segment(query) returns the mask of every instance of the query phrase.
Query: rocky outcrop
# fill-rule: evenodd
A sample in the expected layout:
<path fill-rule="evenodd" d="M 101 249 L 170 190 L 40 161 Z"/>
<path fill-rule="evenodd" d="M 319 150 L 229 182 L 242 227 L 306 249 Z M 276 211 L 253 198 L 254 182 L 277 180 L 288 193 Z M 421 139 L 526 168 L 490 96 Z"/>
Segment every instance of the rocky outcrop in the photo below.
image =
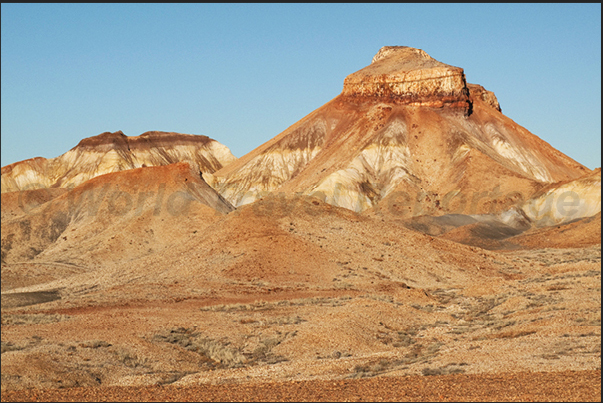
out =
<path fill-rule="evenodd" d="M 467 86 L 470 96 L 470 100 L 472 104 L 476 98 L 500 112 L 502 112 L 500 105 L 494 93 L 485 89 L 483 86 L 475 84 L 469 84 L 468 82 Z"/>
<path fill-rule="evenodd" d="M 212 173 L 237 159 L 235 158 L 227 147 L 206 136 L 154 131 L 144 133 L 135 137 L 129 137 L 120 131 L 112 133 L 108 132 L 84 139 L 75 147 L 66 153 L 54 159 L 37 158 L 21 161 L 1 168 L 1 193 L 14 191 L 55 187 L 67 188 L 76 186 L 94 177 L 108 173 L 148 166 L 161 166 L 183 161 L 191 163 L 199 173 Z"/>
<path fill-rule="evenodd" d="M 357 97 L 372 97 L 414 106 L 447 107 L 459 108 L 466 111 L 470 110 L 469 94 L 466 83 L 463 69 L 442 63 L 434 59 L 422 50 L 403 46 L 387 46 L 380 49 L 373 59 L 370 65 L 346 77 L 344 81 L 343 95 Z"/>

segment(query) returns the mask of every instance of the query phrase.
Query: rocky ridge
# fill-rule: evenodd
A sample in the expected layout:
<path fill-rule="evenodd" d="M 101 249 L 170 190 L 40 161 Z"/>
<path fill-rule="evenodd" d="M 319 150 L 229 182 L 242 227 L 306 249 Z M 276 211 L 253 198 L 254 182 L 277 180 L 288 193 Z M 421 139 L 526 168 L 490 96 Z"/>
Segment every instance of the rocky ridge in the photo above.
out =
<path fill-rule="evenodd" d="M 1 257 L 2 263 L 31 261 L 54 262 L 68 262 L 75 267 L 103 267 L 114 261 L 122 261 L 159 252 L 167 244 L 177 243 L 180 237 L 186 237 L 193 229 L 202 230 L 196 225 L 206 225 L 235 209 L 200 178 L 196 169 L 187 161 L 168 165 L 131 169 L 97 176 L 72 189 L 42 189 L 2 194 L 2 244 Z M 165 240 L 160 234 L 168 229 L 172 232 Z M 3 276 L 7 269 L 3 267 Z"/>
<path fill-rule="evenodd" d="M 228 148 L 207 136 L 153 131 L 143 133 L 139 136 L 129 137 L 120 131 L 112 133 L 106 132 L 81 140 L 77 146 L 58 157 L 49 159 L 39 157 L 18 162 L 2 167 L 1 185 L 2 193 L 51 187 L 68 188 L 76 186 L 94 177 L 108 173 L 148 166 L 160 166 L 185 161 L 190 162 L 198 172 L 211 173 L 236 160 Z"/>

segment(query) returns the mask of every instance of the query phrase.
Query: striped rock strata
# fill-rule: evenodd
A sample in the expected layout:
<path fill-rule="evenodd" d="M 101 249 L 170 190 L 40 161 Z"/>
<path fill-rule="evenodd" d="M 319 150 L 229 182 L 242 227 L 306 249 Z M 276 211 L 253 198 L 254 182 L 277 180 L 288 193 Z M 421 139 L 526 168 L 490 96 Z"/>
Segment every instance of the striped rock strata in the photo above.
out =
<path fill-rule="evenodd" d="M 372 209 L 395 216 L 456 213 L 463 214 L 499 213 L 551 183 L 579 178 L 591 171 L 587 168 L 563 154 L 504 115 L 494 94 L 478 85 L 466 84 L 462 69 L 437 62 L 421 50 L 404 47 L 385 47 L 379 51 L 372 64 L 345 79 L 342 93 L 261 146 L 205 179 L 235 206 L 247 204 L 263 197 L 285 194 L 314 195 L 331 204 L 360 212 Z"/>
<path fill-rule="evenodd" d="M 227 147 L 206 136 L 154 131 L 144 133 L 139 136 L 129 137 L 118 131 L 114 133 L 107 132 L 81 140 L 76 147 L 56 158 L 48 159 L 39 157 L 18 162 L 2 167 L 1 176 L 1 193 L 23 190 L 55 187 L 64 188 L 74 187 L 94 177 L 109 173 L 148 166 L 161 166 L 183 161 L 189 162 L 200 172 L 211 173 L 236 160 Z"/>
<path fill-rule="evenodd" d="M 346 96 L 363 96 L 390 100 L 397 103 L 417 106 L 446 107 L 455 107 L 469 110 L 470 102 L 463 69 L 442 63 L 434 59 L 422 50 L 403 46 L 387 46 L 380 49 L 373 59 L 370 65 L 346 77 L 344 83 L 342 94 Z"/>

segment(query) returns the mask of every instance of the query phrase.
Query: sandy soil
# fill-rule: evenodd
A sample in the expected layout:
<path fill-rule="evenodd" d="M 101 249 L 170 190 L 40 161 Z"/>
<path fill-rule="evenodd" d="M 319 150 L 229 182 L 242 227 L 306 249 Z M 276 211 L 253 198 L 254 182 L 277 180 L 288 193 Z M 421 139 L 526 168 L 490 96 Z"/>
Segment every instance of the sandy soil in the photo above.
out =
<path fill-rule="evenodd" d="M 166 208 L 157 214 L 154 200 L 132 216 L 112 214 L 101 205 L 97 216 L 76 215 L 63 222 L 62 234 L 54 239 L 42 230 L 47 209 L 22 221 L 9 221 L 19 239 L 7 253 L 2 265 L 2 400 L 446 400 L 599 400 L 600 388 L 601 338 L 601 245 L 547 249 L 546 243 L 510 251 L 491 251 L 416 232 L 378 217 L 368 217 L 309 198 L 264 199 L 229 214 L 217 213 L 205 204 L 191 205 L 187 216 L 174 216 Z M 47 244 L 43 252 L 27 259 L 27 241 Z M 180 192 L 190 188 L 173 186 Z"/>
<path fill-rule="evenodd" d="M 589 402 L 601 401 L 601 375 L 600 371 L 568 371 L 552 373 L 530 373 L 465 375 L 386 377 L 339 381 L 303 381 L 207 385 L 184 387 L 162 386 L 140 387 L 109 387 L 44 390 L 32 390 L 20 392 L 3 392 L 1 401 L 400 401 L 566 401 Z"/>
<path fill-rule="evenodd" d="M 209 297 L 186 297 L 185 288 L 173 283 L 156 301 L 132 301 L 118 305 L 110 303 L 111 296 L 89 295 L 75 303 L 61 299 L 13 308 L 2 302 L 2 399 L 23 400 L 126 400 L 289 400 L 362 400 L 597 400 L 600 389 L 600 355 L 600 247 L 586 249 L 543 250 L 512 252 L 520 267 L 514 275 L 485 284 L 467 284 L 462 288 L 437 287 L 421 289 L 393 287 L 367 292 L 356 287 L 291 291 L 263 285 L 240 287 Z M 420 387 L 426 382 L 441 382 L 438 392 Z M 577 384 L 566 372 L 581 379 Z M 321 389 L 322 385 L 337 385 L 330 389 Z M 509 382 L 516 384 L 516 389 L 508 389 Z M 138 387 L 135 397 L 129 387 Z"/>

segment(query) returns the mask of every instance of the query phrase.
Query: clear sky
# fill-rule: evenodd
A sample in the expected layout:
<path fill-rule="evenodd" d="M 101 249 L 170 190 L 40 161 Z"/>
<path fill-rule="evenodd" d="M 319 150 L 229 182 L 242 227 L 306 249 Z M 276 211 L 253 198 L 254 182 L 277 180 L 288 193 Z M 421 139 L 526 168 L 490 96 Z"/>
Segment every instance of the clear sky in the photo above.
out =
<path fill-rule="evenodd" d="M 592 169 L 601 165 L 601 4 L 567 4 L 1 4 L 1 165 L 38 156 L 53 158 L 73 148 L 81 139 L 109 131 L 121 130 L 130 137 L 154 130 L 206 135 L 228 146 L 238 158 L 247 153 L 341 93 L 344 77 L 366 66 L 382 46 L 403 45 L 422 49 L 440 62 L 464 68 L 468 82 L 480 84 L 497 95 L 504 114 L 577 161 Z"/>

